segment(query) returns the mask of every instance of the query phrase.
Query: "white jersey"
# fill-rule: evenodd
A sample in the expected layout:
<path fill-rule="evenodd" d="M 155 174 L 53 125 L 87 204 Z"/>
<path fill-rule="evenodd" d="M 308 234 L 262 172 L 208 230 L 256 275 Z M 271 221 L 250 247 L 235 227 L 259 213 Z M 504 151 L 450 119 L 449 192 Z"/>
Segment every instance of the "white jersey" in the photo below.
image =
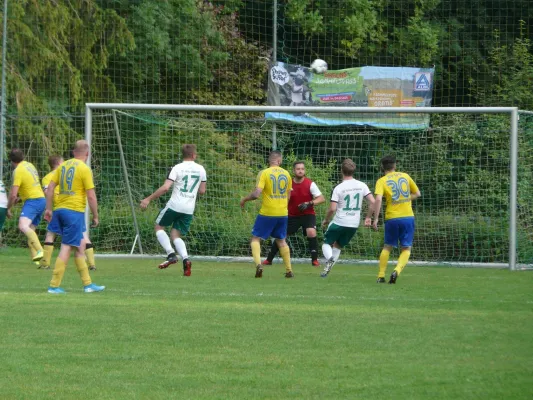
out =
<path fill-rule="evenodd" d="M 356 228 L 359 227 L 360 221 L 360 216 L 363 200 L 368 195 L 371 193 L 367 185 L 364 183 L 355 179 L 348 179 L 350 180 L 345 180 L 334 188 L 331 198 L 331 201 L 337 203 L 337 210 L 332 222 L 339 226 Z"/>
<path fill-rule="evenodd" d="M 180 213 L 192 215 L 194 211 L 199 187 L 201 182 L 206 182 L 206 171 L 202 166 L 193 161 L 185 161 L 174 166 L 171 170 L 167 178 L 174 181 L 172 194 L 170 199 L 167 204 L 167 207 L 175 211 Z"/>
<path fill-rule="evenodd" d="M 4 184 L 2 180 L 0 180 L 0 208 L 7 208 L 8 201 L 7 196 L 7 192 Z"/>

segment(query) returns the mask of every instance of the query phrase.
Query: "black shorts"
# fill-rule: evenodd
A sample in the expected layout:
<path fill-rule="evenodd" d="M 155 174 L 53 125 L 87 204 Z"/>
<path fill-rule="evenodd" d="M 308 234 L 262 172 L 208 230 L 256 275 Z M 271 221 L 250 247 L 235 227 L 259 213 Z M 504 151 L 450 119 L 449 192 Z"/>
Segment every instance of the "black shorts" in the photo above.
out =
<path fill-rule="evenodd" d="M 307 214 L 300 216 L 289 216 L 288 219 L 287 231 L 287 235 L 291 235 L 297 232 L 301 226 L 303 233 L 305 237 L 307 228 L 312 228 L 316 229 L 316 215 L 312 214 Z"/>

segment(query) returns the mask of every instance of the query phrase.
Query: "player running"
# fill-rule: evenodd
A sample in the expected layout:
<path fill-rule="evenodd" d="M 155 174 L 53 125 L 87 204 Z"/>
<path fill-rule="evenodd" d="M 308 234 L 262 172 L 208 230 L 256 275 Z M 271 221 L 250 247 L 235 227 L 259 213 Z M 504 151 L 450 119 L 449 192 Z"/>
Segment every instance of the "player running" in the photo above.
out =
<path fill-rule="evenodd" d="M 287 233 L 288 212 L 287 207 L 292 187 L 292 180 L 288 171 L 280 167 L 282 160 L 282 154 L 278 151 L 272 151 L 269 155 L 269 168 L 262 170 L 258 175 L 256 186 L 254 191 L 239 202 L 243 210 L 246 202 L 258 199 L 262 193 L 262 205 L 252 230 L 251 248 L 254 262 L 256 269 L 255 278 L 261 278 L 263 271 L 260 254 L 260 239 L 265 240 L 272 236 L 275 239 L 286 269 L 285 277 L 290 278 L 294 277 L 291 266 L 290 251 L 285 240 Z"/>
<path fill-rule="evenodd" d="M 37 262 L 43 258 L 43 249 L 36 233 L 35 232 L 36 226 L 40 223 L 46 203 L 43 191 L 40 185 L 39 176 L 35 167 L 30 163 L 24 160 L 24 154 L 22 150 L 14 147 L 9 154 L 9 158 L 14 168 L 13 179 L 13 185 L 9 194 L 6 214 L 8 218 L 12 217 L 11 209 L 17 201 L 17 195 L 23 202 L 22 210 L 19 219 L 18 227 L 21 232 L 26 235 L 33 262 Z"/>
<path fill-rule="evenodd" d="M 52 218 L 47 227 L 47 231 L 43 247 L 44 251 L 44 255 L 41 260 L 38 268 L 43 269 L 50 269 L 50 264 L 54 246 L 54 241 L 57 234 L 60 234 L 60 230 L 57 219 Z M 57 155 L 53 155 L 48 158 L 48 163 L 51 170 L 42 180 L 42 185 L 44 193 L 46 194 L 49 184 L 56 170 L 64 161 L 63 157 Z M 94 247 L 88 236 L 87 228 L 84 230 L 83 235 L 85 242 L 85 253 L 87 260 L 89 270 L 96 270 L 94 252 Z M 57 201 L 59 193 L 59 186 L 56 186 L 54 190 L 54 204 L 57 204 Z"/>
<path fill-rule="evenodd" d="M 366 184 L 353 178 L 356 167 L 355 163 L 350 159 L 345 159 L 341 165 L 341 169 L 343 177 L 343 181 L 334 188 L 331 198 L 330 206 L 322 223 L 323 228 L 327 227 L 322 248 L 323 254 L 327 261 L 321 277 L 327 277 L 333 266 L 339 258 L 342 248 L 349 244 L 350 241 L 357 231 L 360 223 L 360 216 L 363 198 L 370 203 L 364 225 L 369 227 L 371 223 L 372 207 L 375 201 L 374 198 Z M 335 215 L 332 222 L 330 223 L 332 216 Z"/>
<path fill-rule="evenodd" d="M 412 201 L 422 196 L 414 180 L 407 174 L 402 172 L 396 172 L 396 160 L 392 155 L 381 158 L 381 167 L 385 175 L 377 181 L 375 190 L 376 200 L 374 208 L 374 216 L 373 227 L 376 231 L 383 197 L 386 198 L 384 246 L 380 255 L 377 283 L 385 283 L 385 275 L 391 249 L 400 243 L 401 251 L 397 264 L 389 279 L 389 284 L 395 284 L 398 277 L 406 265 L 409 259 L 414 235 L 415 223 L 412 207 Z"/>
<path fill-rule="evenodd" d="M 288 206 L 288 219 L 287 236 L 295 234 L 301 227 L 303 234 L 307 238 L 311 255 L 311 262 L 313 266 L 320 266 L 318 259 L 318 245 L 316 227 L 316 217 L 314 207 L 326 201 L 325 200 L 316 183 L 306 177 L 305 165 L 303 161 L 297 161 L 293 163 L 293 172 L 294 176 Z M 279 250 L 276 241 L 273 241 L 271 248 L 266 260 L 263 261 L 262 265 L 272 265 L 272 261 Z"/>
<path fill-rule="evenodd" d="M 73 246 L 75 250 L 75 263 L 86 293 L 103 291 L 106 286 L 99 286 L 92 283 L 85 257 L 85 240 L 83 236 L 85 229 L 85 211 L 87 202 L 92 214 L 92 226 L 96 227 L 99 222 L 97 206 L 97 201 L 91 168 L 85 164 L 89 155 L 89 144 L 84 140 L 78 140 L 74 149 L 74 157 L 60 164 L 53 174 L 47 189 L 45 219 L 51 223 L 57 223 L 57 232 L 61 237 L 61 248 L 55 263 L 52 279 L 47 293 L 58 294 L 66 293 L 60 286 Z M 59 193 L 56 200 L 54 196 L 55 186 L 59 186 Z"/>
<path fill-rule="evenodd" d="M 206 172 L 203 166 L 195 162 L 197 155 L 195 144 L 183 144 L 182 153 L 183 162 L 176 165 L 172 168 L 163 185 L 150 195 L 140 202 L 140 207 L 145 210 L 151 201 L 160 197 L 173 186 L 172 194 L 170 199 L 158 215 L 155 226 L 156 237 L 167 254 L 167 259 L 159 265 L 159 269 L 165 269 L 170 265 L 176 263 L 178 259 L 164 227 L 172 226 L 171 237 L 176 250 L 183 260 L 184 276 L 190 276 L 192 264 L 189 258 L 185 243 L 181 237 L 188 234 L 193 217 L 197 196 L 206 193 Z"/>

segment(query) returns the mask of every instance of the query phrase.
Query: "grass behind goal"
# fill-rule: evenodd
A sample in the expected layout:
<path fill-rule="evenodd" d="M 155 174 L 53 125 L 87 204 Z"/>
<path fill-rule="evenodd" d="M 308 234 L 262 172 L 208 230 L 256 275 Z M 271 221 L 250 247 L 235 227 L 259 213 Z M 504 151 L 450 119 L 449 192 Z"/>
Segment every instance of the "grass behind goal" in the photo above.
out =
<path fill-rule="evenodd" d="M 45 293 L 51 274 L 28 265 L 26 252 L 3 249 L 0 274 L 1 336 L 0 399 L 61 399 L 84 398 L 115 399 L 358 399 L 479 399 L 527 399 L 532 397 L 533 353 L 533 315 L 532 272 L 408 266 L 395 286 L 375 284 L 376 267 L 335 266 L 328 279 L 319 278 L 319 270 L 307 265 L 295 265 L 295 280 L 284 279 L 281 264 L 266 268 L 263 280 L 255 279 L 251 263 L 194 263 L 192 278 L 183 278 L 178 264 L 163 271 L 156 269 L 157 259 L 98 259 L 98 270 L 91 275 L 96 283 L 108 286 L 104 293 L 84 294 L 72 261 L 64 279 L 65 297 Z"/>

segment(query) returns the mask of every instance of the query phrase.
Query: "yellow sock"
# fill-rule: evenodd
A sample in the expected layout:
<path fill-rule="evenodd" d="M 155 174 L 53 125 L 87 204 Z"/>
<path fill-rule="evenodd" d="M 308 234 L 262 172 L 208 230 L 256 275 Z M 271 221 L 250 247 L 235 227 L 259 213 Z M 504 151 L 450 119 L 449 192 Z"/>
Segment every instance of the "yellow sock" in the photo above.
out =
<path fill-rule="evenodd" d="M 286 272 L 288 272 L 292 271 L 291 261 L 290 254 L 290 248 L 287 246 L 279 248 L 279 251 L 282 258 L 285 266 Z"/>
<path fill-rule="evenodd" d="M 87 264 L 90 266 L 95 266 L 94 249 L 94 248 L 90 247 L 92 248 L 86 248 L 85 253 L 87 260 Z"/>
<path fill-rule="evenodd" d="M 28 242 L 28 246 L 31 256 L 32 261 L 33 259 L 37 253 L 37 252 L 33 247 L 31 242 L 29 238 L 28 237 L 27 244 Z"/>
<path fill-rule="evenodd" d="M 54 270 L 53 271 L 53 275 L 52 279 L 50 283 L 50 287 L 56 288 L 60 286 L 66 267 L 66 263 L 62 260 L 59 258 L 57 258 L 55 264 Z"/>
<path fill-rule="evenodd" d="M 36 252 L 41 251 L 43 251 L 43 249 L 38 238 L 37 234 L 32 229 L 28 229 L 28 231 L 24 234 L 26 235 L 28 239 L 28 243 L 31 249 L 32 247 Z"/>
<path fill-rule="evenodd" d="M 406 265 L 409 259 L 411 252 L 410 250 L 403 250 L 400 255 L 395 270 L 398 274 L 399 276 L 402 271 Z"/>
<path fill-rule="evenodd" d="M 390 254 L 390 250 L 386 249 L 383 249 L 380 255 L 379 260 L 379 269 L 378 278 L 384 278 L 386 273 L 387 265 L 389 258 Z"/>
<path fill-rule="evenodd" d="M 55 246 L 44 243 L 46 244 L 43 247 L 43 257 L 40 262 L 41 267 L 42 266 L 46 266 L 46 267 L 50 266 L 52 254 Z"/>
<path fill-rule="evenodd" d="M 256 266 L 260 264 L 261 264 L 260 244 L 259 242 L 254 241 L 252 242 L 251 243 L 251 247 L 253 259 Z"/>
<path fill-rule="evenodd" d="M 77 257 L 75 258 L 75 262 L 79 274 L 84 286 L 90 285 L 92 282 L 89 273 L 87 264 L 85 260 L 85 257 Z"/>

